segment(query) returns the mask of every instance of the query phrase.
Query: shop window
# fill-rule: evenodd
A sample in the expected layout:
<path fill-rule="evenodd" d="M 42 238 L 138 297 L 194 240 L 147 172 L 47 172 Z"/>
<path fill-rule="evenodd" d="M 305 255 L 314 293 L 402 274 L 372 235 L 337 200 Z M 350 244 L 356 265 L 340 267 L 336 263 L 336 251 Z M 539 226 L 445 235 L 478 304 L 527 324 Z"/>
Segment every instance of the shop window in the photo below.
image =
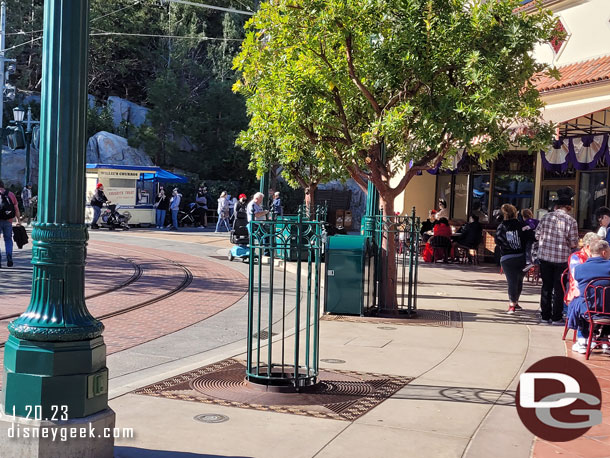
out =
<path fill-rule="evenodd" d="M 562 171 L 550 171 L 545 168 L 543 171 L 543 180 L 547 181 L 558 180 L 574 180 L 576 177 L 576 170 L 570 164 L 566 171 L 560 172 Z"/>
<path fill-rule="evenodd" d="M 487 172 L 486 174 L 477 174 L 473 175 L 472 185 L 471 208 L 471 213 L 478 216 L 481 223 L 489 223 L 489 198 L 490 176 Z"/>
<path fill-rule="evenodd" d="M 139 180 L 137 183 L 136 205 L 152 205 L 154 202 L 154 195 L 155 197 L 154 188 L 154 183 L 151 181 L 147 181 Z"/>
<path fill-rule="evenodd" d="M 510 151 L 504 153 L 497 158 L 495 164 L 495 173 L 502 172 L 515 174 L 516 173 L 527 174 L 534 173 L 535 169 L 535 161 L 534 156 L 522 151 Z"/>
<path fill-rule="evenodd" d="M 558 199 L 558 195 L 557 191 L 562 188 L 566 188 L 566 184 L 559 184 L 557 185 L 544 185 L 542 188 L 542 205 L 538 212 L 538 220 L 544 213 L 548 212 L 553 211 Z M 572 207 L 574 207 L 574 199 L 572 199 Z"/>
<path fill-rule="evenodd" d="M 578 197 L 578 227 L 581 229 L 597 229 L 597 222 L 595 219 L 595 212 L 598 208 L 606 205 L 607 200 L 608 178 L 607 170 L 600 171 L 582 172 L 580 176 L 580 181 Z"/>
<path fill-rule="evenodd" d="M 449 214 L 451 214 L 451 201 L 452 183 L 453 175 L 437 175 L 437 198 L 435 204 L 435 209 L 439 210 L 438 202 L 440 199 L 444 199 L 448 205 Z"/>
<path fill-rule="evenodd" d="M 499 214 L 501 206 L 506 203 L 510 203 L 520 210 L 526 208 L 531 208 L 533 204 L 534 190 L 534 179 L 533 174 L 525 174 L 495 173 L 493 192 L 493 216 Z"/>
<path fill-rule="evenodd" d="M 468 195 L 469 175 L 459 174 L 454 177 L 455 178 L 453 206 L 453 211 L 452 215 L 453 219 L 457 219 L 466 221 L 468 214 Z"/>

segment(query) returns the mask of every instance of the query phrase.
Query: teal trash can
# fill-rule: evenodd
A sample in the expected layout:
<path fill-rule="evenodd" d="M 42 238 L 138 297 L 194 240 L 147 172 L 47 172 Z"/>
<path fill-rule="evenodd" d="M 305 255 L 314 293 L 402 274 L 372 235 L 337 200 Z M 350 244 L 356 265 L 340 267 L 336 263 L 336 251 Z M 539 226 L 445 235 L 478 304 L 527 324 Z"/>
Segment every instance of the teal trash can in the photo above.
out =
<path fill-rule="evenodd" d="M 276 221 L 277 223 L 276 230 L 279 235 L 275 237 L 275 246 L 285 248 L 276 250 L 276 258 L 294 262 L 298 260 L 298 230 L 296 224 L 298 220 L 298 216 L 279 216 Z M 308 260 L 308 253 L 307 242 L 304 238 L 301 241 L 301 260 Z M 303 224 L 301 229 L 305 230 L 307 224 Z"/>
<path fill-rule="evenodd" d="M 367 237 L 360 235 L 337 235 L 328 238 L 326 253 L 325 312 L 330 314 L 353 315 L 364 315 L 366 310 L 372 306 L 375 292 L 374 265 L 374 252 L 371 240 Z"/>

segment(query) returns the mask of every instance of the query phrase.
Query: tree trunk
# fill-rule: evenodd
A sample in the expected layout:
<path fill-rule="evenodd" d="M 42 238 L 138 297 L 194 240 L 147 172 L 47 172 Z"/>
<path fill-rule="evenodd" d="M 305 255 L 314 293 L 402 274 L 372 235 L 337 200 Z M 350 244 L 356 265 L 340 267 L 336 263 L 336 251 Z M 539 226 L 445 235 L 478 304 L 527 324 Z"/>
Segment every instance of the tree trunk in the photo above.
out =
<path fill-rule="evenodd" d="M 383 213 L 385 217 L 380 260 L 381 263 L 379 283 L 379 310 L 381 314 L 390 315 L 398 315 L 397 282 L 396 251 L 396 243 L 394 237 L 394 197 L 386 193 L 380 194 L 380 202 Z"/>

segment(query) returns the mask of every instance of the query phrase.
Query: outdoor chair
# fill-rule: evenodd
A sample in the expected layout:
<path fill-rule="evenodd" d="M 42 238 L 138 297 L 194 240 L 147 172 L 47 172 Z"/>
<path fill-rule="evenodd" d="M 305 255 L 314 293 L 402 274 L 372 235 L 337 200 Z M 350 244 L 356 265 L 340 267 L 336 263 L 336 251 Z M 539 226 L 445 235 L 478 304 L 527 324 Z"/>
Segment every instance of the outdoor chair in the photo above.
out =
<path fill-rule="evenodd" d="M 479 265 L 478 254 L 478 248 L 472 248 L 457 244 L 456 249 L 456 257 L 461 264 L 464 264 L 472 260 L 472 265 Z"/>
<path fill-rule="evenodd" d="M 592 343 L 600 345 L 603 341 L 594 337 L 595 333 L 595 326 L 610 326 L 610 278 L 598 278 L 591 281 L 587 286 L 584 293 L 587 310 L 583 315 L 589 324 L 589 336 L 587 341 L 586 358 L 588 360 L 590 355 Z"/>
<path fill-rule="evenodd" d="M 529 269 L 526 273 L 526 278 L 528 282 L 531 282 L 536 284 L 534 285 L 538 285 L 540 278 L 540 274 L 539 265 L 534 265 L 533 267 Z"/>
<path fill-rule="evenodd" d="M 447 262 L 451 248 L 451 239 L 447 237 L 437 236 L 433 236 L 429 241 L 430 245 L 433 249 L 433 254 L 432 263 L 434 263 L 438 260 L 442 258 L 444 262 Z"/>
<path fill-rule="evenodd" d="M 564 307 L 568 306 L 566 299 L 568 290 L 569 278 L 569 268 L 566 268 L 563 272 L 561 276 L 561 282 L 563 293 L 563 299 Z M 562 340 L 565 340 L 566 336 L 569 331 L 568 325 L 568 321 L 566 318 Z M 573 342 L 576 342 L 577 335 L 577 331 L 574 329 L 573 338 Z"/>

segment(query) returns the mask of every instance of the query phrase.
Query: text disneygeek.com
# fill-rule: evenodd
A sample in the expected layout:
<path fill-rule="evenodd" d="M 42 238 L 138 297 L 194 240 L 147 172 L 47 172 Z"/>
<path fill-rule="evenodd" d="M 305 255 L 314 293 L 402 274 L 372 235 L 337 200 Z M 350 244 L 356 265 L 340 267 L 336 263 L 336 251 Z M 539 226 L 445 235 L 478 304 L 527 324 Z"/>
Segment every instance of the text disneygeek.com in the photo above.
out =
<path fill-rule="evenodd" d="M 8 436 L 10 439 L 49 438 L 53 441 L 60 441 L 65 442 L 71 439 L 98 438 L 134 438 L 134 433 L 133 428 L 105 428 L 98 430 L 90 424 L 88 427 L 63 427 L 59 426 L 39 427 L 32 427 L 15 424 L 13 423 L 8 430 Z"/>
<path fill-rule="evenodd" d="M 108 427 L 96 429 L 91 423 L 87 426 L 64 426 L 57 424 L 47 426 L 43 425 L 31 426 L 26 424 L 16 423 L 18 417 L 24 420 L 47 421 L 61 422 L 69 420 L 68 410 L 68 406 L 62 405 L 56 406 L 52 405 L 45 416 L 41 405 L 31 406 L 28 405 L 24 407 L 23 415 L 18 415 L 14 406 L 12 410 L 12 415 L 8 412 L 0 412 L 0 418 L 11 421 L 11 425 L 7 431 L 9 439 L 27 439 L 36 438 L 51 439 L 51 441 L 60 441 L 65 442 L 72 439 L 115 438 L 113 439 L 125 438 L 129 439 L 134 437 L 134 433 L 133 428 L 110 428 Z"/>

